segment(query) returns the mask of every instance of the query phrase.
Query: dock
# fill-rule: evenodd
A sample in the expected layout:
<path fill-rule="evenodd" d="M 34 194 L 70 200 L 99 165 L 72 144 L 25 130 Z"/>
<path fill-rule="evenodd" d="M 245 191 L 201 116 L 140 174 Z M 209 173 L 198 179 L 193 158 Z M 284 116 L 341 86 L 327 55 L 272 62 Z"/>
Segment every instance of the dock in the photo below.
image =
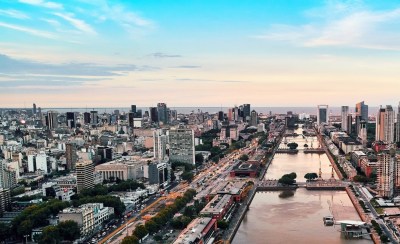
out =
<path fill-rule="evenodd" d="M 304 188 L 308 190 L 323 190 L 342 191 L 346 189 L 347 184 L 341 181 L 337 180 L 319 180 L 308 182 L 297 182 L 296 184 L 292 185 L 285 185 L 278 183 L 278 180 L 266 180 L 258 182 L 257 187 L 257 191 L 274 191 L 291 190 L 295 190 L 298 188 Z"/>

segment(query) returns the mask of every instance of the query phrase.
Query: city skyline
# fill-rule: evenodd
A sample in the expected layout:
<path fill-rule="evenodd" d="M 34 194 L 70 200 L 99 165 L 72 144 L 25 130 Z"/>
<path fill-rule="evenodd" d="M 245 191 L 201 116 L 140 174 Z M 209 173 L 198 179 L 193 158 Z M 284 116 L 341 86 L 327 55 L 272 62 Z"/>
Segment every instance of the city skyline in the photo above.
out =
<path fill-rule="evenodd" d="M 9 1 L 5 0 L 0 10 L 0 95 L 2 99 L 2 107 L 23 107 L 34 102 L 44 107 L 124 107 L 133 102 L 147 106 L 161 100 L 173 107 L 186 106 L 230 106 L 244 101 L 256 106 L 314 106 L 318 103 L 332 106 L 353 105 L 355 101 L 365 100 L 371 106 L 398 105 L 396 89 L 400 75 L 396 68 L 399 63 L 399 47 L 396 28 L 400 22 L 400 5 L 394 1 L 300 1 L 260 1 L 247 4 L 241 1 L 164 1 L 121 1 L 115 2 L 83 0 L 66 2 L 56 1 L 32 0 Z"/>

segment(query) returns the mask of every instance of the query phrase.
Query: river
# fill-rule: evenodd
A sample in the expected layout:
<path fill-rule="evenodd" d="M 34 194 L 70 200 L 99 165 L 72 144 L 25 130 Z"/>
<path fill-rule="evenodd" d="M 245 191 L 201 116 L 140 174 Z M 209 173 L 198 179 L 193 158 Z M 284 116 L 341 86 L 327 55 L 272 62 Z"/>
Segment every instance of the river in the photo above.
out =
<path fill-rule="evenodd" d="M 278 192 L 258 192 L 251 203 L 250 208 L 243 220 L 233 241 L 234 244 L 255 243 L 253 244 L 264 243 L 353 243 L 357 244 L 372 243 L 372 240 L 361 239 L 353 240 L 345 239 L 343 235 L 339 232 L 339 226 L 324 227 L 322 217 L 333 214 L 337 220 L 360 220 L 358 215 L 348 196 L 345 191 L 309 191 L 302 188 L 295 191 Z M 311 146 L 311 138 L 304 139 L 301 135 L 303 130 L 300 128 L 294 131 L 300 135 L 294 138 L 288 138 L 288 143 L 293 141 L 299 144 L 299 153 L 294 155 L 284 154 L 276 154 L 265 176 L 265 179 L 278 179 L 284 174 L 296 172 L 297 176 L 297 181 L 305 181 L 304 176 L 306 173 L 313 172 L 318 173 L 321 163 L 322 178 L 327 179 L 331 177 L 332 168 L 326 155 L 308 154 L 304 154 L 301 150 L 306 143 Z M 313 147 L 318 147 L 317 138 L 313 137 Z M 285 147 L 284 142 L 279 147 Z"/>

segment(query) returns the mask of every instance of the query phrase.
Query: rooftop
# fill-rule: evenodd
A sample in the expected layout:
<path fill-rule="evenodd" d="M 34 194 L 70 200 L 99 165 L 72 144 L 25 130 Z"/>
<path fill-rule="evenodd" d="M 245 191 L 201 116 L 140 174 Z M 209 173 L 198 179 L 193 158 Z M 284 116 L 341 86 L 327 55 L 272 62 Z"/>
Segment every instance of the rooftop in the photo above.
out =
<path fill-rule="evenodd" d="M 216 221 L 211 218 L 205 217 L 201 217 L 203 218 L 197 218 L 192 221 L 187 227 L 188 228 L 184 229 L 175 241 L 174 244 L 189 244 L 194 243 L 202 238 L 203 234 L 202 232 L 205 230 L 208 225 Z"/>
<path fill-rule="evenodd" d="M 201 212 L 201 214 L 217 214 L 223 211 L 223 210 L 227 205 L 231 199 L 231 195 L 216 195 L 203 209 Z"/>

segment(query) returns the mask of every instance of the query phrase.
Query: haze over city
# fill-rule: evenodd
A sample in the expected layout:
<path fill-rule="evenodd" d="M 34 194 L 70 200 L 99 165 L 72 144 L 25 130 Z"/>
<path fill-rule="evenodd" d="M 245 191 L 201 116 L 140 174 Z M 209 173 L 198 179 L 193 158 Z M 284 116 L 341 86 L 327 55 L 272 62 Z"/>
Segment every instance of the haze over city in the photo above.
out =
<path fill-rule="evenodd" d="M 314 106 L 316 102 L 336 106 L 366 100 L 372 106 L 397 103 L 396 97 L 400 79 L 398 29 L 400 17 L 400 9 L 397 1 L 259 1 L 248 2 L 232 0 L 218 1 L 94 1 L 88 0 L 66 1 L 23 0 L 15 1 L 2 0 L 0 12 L 0 93 L 2 107 L 22 107 L 33 102 L 40 103 L 42 107 L 116 107 L 125 106 L 133 100 L 141 106 L 150 106 L 162 99 L 171 106 L 228 106 L 246 101 L 255 106 Z"/>

